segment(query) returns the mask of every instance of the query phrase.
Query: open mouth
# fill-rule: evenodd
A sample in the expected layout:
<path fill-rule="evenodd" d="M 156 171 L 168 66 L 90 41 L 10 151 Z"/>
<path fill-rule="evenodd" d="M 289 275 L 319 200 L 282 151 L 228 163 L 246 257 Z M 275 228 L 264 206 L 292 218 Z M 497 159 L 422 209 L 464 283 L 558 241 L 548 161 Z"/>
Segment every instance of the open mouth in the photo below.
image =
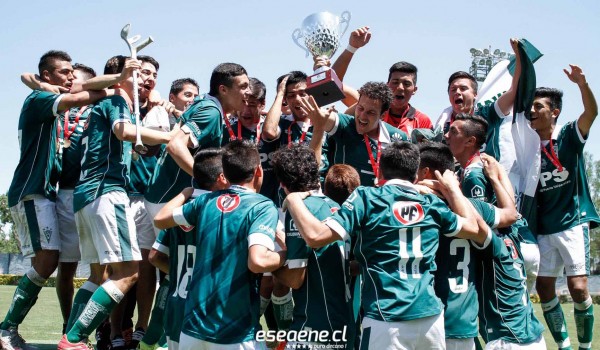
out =
<path fill-rule="evenodd" d="M 357 119 L 359 126 L 366 127 L 368 125 L 368 121 L 363 121 L 359 119 Z"/>
<path fill-rule="evenodd" d="M 402 101 L 403 99 L 404 101 L 404 96 L 402 95 L 396 95 L 395 94 L 394 99 Z"/>
<path fill-rule="evenodd" d="M 464 100 L 460 97 L 459 97 L 455 99 L 454 102 L 455 104 L 459 105 L 464 103 Z"/>

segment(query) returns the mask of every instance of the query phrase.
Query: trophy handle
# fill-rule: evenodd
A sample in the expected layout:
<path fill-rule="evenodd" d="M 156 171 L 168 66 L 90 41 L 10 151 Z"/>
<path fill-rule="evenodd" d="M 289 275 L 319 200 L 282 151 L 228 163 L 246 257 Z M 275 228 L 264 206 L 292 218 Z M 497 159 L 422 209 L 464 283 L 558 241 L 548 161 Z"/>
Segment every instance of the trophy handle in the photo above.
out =
<path fill-rule="evenodd" d="M 299 47 L 304 51 L 306 52 L 306 57 L 310 56 L 308 55 L 310 54 L 308 49 L 303 45 L 299 42 L 299 39 L 303 37 L 302 31 L 298 28 L 294 30 L 294 31 L 292 34 L 292 38 L 295 44 Z"/>
<path fill-rule="evenodd" d="M 340 38 L 343 37 L 349 26 L 349 24 L 351 17 L 351 13 L 348 11 L 343 11 L 340 17 L 341 18 L 340 23 L 341 24 L 345 23 L 344 29 L 343 30 L 340 36 Z"/>

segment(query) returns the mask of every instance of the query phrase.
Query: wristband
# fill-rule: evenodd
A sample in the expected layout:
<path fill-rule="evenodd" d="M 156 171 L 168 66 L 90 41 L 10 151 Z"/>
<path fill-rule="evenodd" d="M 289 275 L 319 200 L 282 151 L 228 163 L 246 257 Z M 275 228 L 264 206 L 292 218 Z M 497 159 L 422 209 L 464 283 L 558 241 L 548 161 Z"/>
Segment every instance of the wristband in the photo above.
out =
<path fill-rule="evenodd" d="M 345 50 L 351 52 L 349 53 L 353 53 L 354 54 L 358 48 L 354 47 L 349 44 L 346 48 Z"/>

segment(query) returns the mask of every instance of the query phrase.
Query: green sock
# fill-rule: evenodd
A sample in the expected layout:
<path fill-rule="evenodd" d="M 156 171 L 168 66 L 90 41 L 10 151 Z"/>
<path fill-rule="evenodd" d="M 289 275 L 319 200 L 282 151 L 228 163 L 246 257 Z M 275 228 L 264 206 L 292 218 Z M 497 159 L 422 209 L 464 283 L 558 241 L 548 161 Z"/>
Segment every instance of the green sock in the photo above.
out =
<path fill-rule="evenodd" d="M 98 285 L 87 280 L 78 291 L 75 295 L 72 308 L 66 328 L 67 333 L 80 316 L 89 300 L 98 287 Z"/>
<path fill-rule="evenodd" d="M 16 327 L 21 324 L 31 308 L 34 304 L 41 289 L 46 280 L 40 276 L 32 267 L 21 279 L 17 287 L 13 296 L 12 302 L 4 320 L 0 325 L 0 329 L 7 329 L 10 327 Z"/>
<path fill-rule="evenodd" d="M 124 294 L 116 286 L 113 281 L 107 279 L 93 294 L 81 314 L 67 334 L 67 341 L 74 343 L 80 342 L 84 339 L 88 338 L 91 332 L 95 330 L 110 314 L 112 310 L 123 298 Z"/>
<path fill-rule="evenodd" d="M 478 337 L 476 337 L 474 338 L 475 350 L 483 350 L 483 348 L 480 342 Z"/>
<path fill-rule="evenodd" d="M 169 281 L 168 278 L 164 278 L 160 285 L 156 295 L 155 300 L 147 330 L 142 340 L 145 343 L 150 345 L 158 342 L 164 333 L 164 317 L 165 308 L 168 296 Z"/>
<path fill-rule="evenodd" d="M 555 297 L 550 302 L 541 304 L 544 316 L 550 333 L 560 349 L 572 349 L 566 326 L 564 315 L 560 304 L 557 297 Z"/>
<path fill-rule="evenodd" d="M 272 294 L 271 300 L 273 304 L 273 309 L 275 317 L 276 322 L 279 330 L 288 330 L 293 320 L 293 306 L 292 293 L 291 291 L 284 296 L 278 297 Z"/>
<path fill-rule="evenodd" d="M 574 303 L 574 316 L 576 325 L 577 333 L 579 344 L 579 349 L 590 349 L 591 347 L 593 332 L 594 317 L 592 300 L 590 296 L 588 299 L 581 303 Z"/>

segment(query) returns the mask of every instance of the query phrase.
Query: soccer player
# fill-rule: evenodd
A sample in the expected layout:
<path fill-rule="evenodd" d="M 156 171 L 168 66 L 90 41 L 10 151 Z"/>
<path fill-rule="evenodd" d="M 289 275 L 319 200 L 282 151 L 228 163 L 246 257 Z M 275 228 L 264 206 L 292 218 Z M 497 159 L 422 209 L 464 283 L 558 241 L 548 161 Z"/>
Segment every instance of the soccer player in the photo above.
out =
<path fill-rule="evenodd" d="M 485 119 L 477 115 L 473 115 L 461 113 L 455 117 L 448 131 L 444 136 L 452 154 L 462 168 L 460 177 L 461 187 L 464 195 L 468 198 L 480 199 L 486 202 L 493 203 L 494 201 L 493 190 L 489 181 L 484 174 L 479 150 L 485 142 L 488 125 Z"/>
<path fill-rule="evenodd" d="M 296 331 L 311 331 L 326 332 L 330 338 L 325 341 L 316 338 L 307 340 L 288 343 L 288 347 L 294 348 L 314 344 L 337 344 L 349 349 L 353 348 L 349 342 L 353 340 L 352 304 L 350 298 L 350 279 L 348 262 L 350 242 L 337 241 L 318 249 L 309 248 L 300 235 L 290 214 L 286 212 L 284 222 L 286 236 L 287 258 L 285 265 L 273 273 L 277 279 L 293 289 L 294 310 L 292 323 L 290 329 Z M 318 166 L 314 153 L 306 146 L 294 146 L 290 149 L 285 148 L 275 153 L 272 160 L 275 173 L 286 193 L 309 191 L 312 195 L 304 199 L 304 203 L 312 214 L 319 220 L 323 220 L 339 209 L 338 204 L 321 193 Z M 337 330 L 341 336 L 335 339 L 331 338 Z M 342 339 L 341 334 L 345 334 L 347 339 Z"/>
<path fill-rule="evenodd" d="M 351 166 L 344 164 L 334 164 L 329 170 L 325 179 L 323 192 L 330 198 L 340 205 L 341 205 L 360 184 L 360 178 L 356 170 Z"/>
<path fill-rule="evenodd" d="M 380 120 L 381 114 L 388 109 L 391 102 L 391 91 L 385 83 L 368 82 L 359 89 L 360 96 L 356 107 L 355 116 L 335 113 L 330 110 L 323 110 L 318 107 L 312 96 L 301 99 L 300 107 L 311 119 L 317 130 L 327 132 L 336 143 L 336 149 L 334 159 L 335 164 L 348 164 L 354 167 L 359 173 L 361 180 L 361 185 L 366 186 L 377 184 L 381 151 L 396 141 L 407 140 L 406 133 Z"/>
<path fill-rule="evenodd" d="M 56 188 L 60 167 L 57 156 L 61 146 L 58 142 L 57 133 L 57 118 L 60 113 L 74 107 L 81 107 L 108 95 L 107 91 L 58 94 L 34 90 L 24 102 L 19 121 L 20 158 L 8 194 L 8 202 L 18 235 L 24 257 L 32 257 L 32 267 L 21 279 L 13 297 L 11 306 L 0 326 L 0 345 L 6 350 L 28 348 L 16 330 L 35 302 L 40 289 L 57 267 L 61 246 L 55 202 L 56 196 Z M 45 83 L 69 90 L 75 78 L 70 56 L 66 52 L 53 50 L 46 53 L 40 58 L 38 67 L 41 80 Z"/>
<path fill-rule="evenodd" d="M 278 215 L 274 203 L 267 198 L 257 193 L 260 189 L 263 174 L 260 164 L 260 157 L 254 143 L 236 139 L 226 146 L 223 153 L 223 170 L 225 177 L 231 184 L 230 189 L 205 194 L 186 204 L 184 196 L 177 197 L 164 206 L 155 219 L 155 226 L 164 229 L 179 225 L 194 226 L 197 240 L 195 262 L 188 293 L 179 344 L 181 350 L 204 348 L 238 348 L 252 349 L 258 345 L 254 337 L 259 328 L 259 287 L 260 273 L 277 270 L 285 260 L 285 251 L 273 252 Z"/>
<path fill-rule="evenodd" d="M 584 110 L 577 120 L 559 127 L 556 123 L 562 108 L 562 91 L 550 88 L 538 88 L 535 93 L 534 103 L 531 112 L 531 126 L 538 134 L 541 140 L 541 167 L 540 180 L 536 195 L 538 202 L 538 241 L 541 259 L 536 288 L 540 296 L 545 319 L 552 334 L 560 349 L 572 349 L 566 328 L 563 311 L 555 293 L 556 278 L 562 275 L 563 267 L 566 271 L 568 288 L 574 303 L 574 313 L 580 350 L 591 348 L 594 321 L 592 300 L 587 287 L 587 277 L 590 273 L 589 260 L 589 228 L 597 226 L 600 221 L 597 211 L 591 199 L 586 176 L 583 151 L 591 127 L 598 113 L 597 103 L 581 68 L 575 65 L 570 65 L 570 70 L 563 70 L 568 78 L 580 88 Z"/>
<path fill-rule="evenodd" d="M 414 186 L 419 164 L 419 153 L 416 145 L 406 142 L 399 142 L 390 145 L 382 151 L 379 178 L 386 181 L 380 188 L 359 186 L 332 217 L 322 222 L 315 218 L 302 202 L 307 193 L 293 193 L 287 196 L 286 204 L 301 235 L 310 247 L 318 248 L 349 236 L 357 240 L 356 255 L 365 279 L 362 296 L 362 303 L 365 313 L 361 346 L 373 349 L 385 349 L 395 344 L 410 349 L 444 349 L 443 305 L 433 290 L 433 272 L 437 268 L 434 261 L 440 234 L 462 238 L 471 238 L 483 244 L 486 235 L 480 233 L 474 214 L 459 189 L 452 191 L 449 202 L 456 215 L 442 201 L 432 194 L 420 194 Z M 453 177 L 454 173 L 446 172 L 443 177 Z"/>
<path fill-rule="evenodd" d="M 155 309 L 159 304 L 163 304 L 164 320 L 164 328 L 169 349 L 178 349 L 179 339 L 186 301 L 195 260 L 197 236 L 193 233 L 193 227 L 187 226 L 179 226 L 161 231 L 150 253 L 150 261 L 169 276 L 168 290 L 163 301 L 155 303 Z M 190 197 L 188 188 L 178 196 L 189 197 L 190 201 L 204 193 L 226 189 L 230 186 L 223 174 L 222 165 L 222 149 L 212 149 L 199 150 L 194 157 L 194 180 L 199 188 L 194 190 Z M 140 344 L 140 349 L 149 348 L 143 340 Z M 149 329 L 145 337 L 151 334 Z M 181 201 L 176 196 L 175 201 Z"/>
<path fill-rule="evenodd" d="M 74 303 L 86 304 L 79 318 L 62 338 L 58 345 L 58 349 L 87 349 L 86 340 L 89 335 L 110 313 L 137 280 L 138 262 L 141 258 L 136 236 L 135 226 L 127 195 L 127 187 L 129 180 L 129 168 L 131 153 L 131 144 L 136 138 L 136 128 L 131 121 L 130 106 L 125 98 L 118 96 L 113 96 L 101 100 L 92 106 L 82 134 L 82 151 L 81 174 L 73 195 L 73 203 L 80 240 L 82 261 L 90 263 L 92 272 L 89 280 L 91 285 L 98 288 L 80 289 Z M 142 141 L 149 144 L 166 143 L 171 139 L 171 134 L 140 128 Z M 117 73 L 124 69 L 126 58 L 122 56 L 116 56 L 108 60 L 104 71 L 111 71 L 115 65 Z M 133 81 L 131 77 L 116 86 L 123 89 L 129 101 L 133 100 Z M 102 283 L 104 265 L 110 266 L 109 279 Z"/>
<path fill-rule="evenodd" d="M 401 130 L 410 136 L 413 129 L 422 128 L 432 129 L 432 124 L 430 118 L 426 115 L 413 107 L 409 102 L 418 90 L 417 85 L 417 67 L 410 63 L 402 61 L 394 64 L 389 68 L 387 83 L 393 94 L 393 99 L 390 104 L 389 109 L 384 112 L 381 117 L 384 121 Z M 357 49 L 364 46 L 370 41 L 371 33 L 368 27 L 361 27 L 351 33 L 348 46 L 340 55 L 332 67 L 336 72 L 339 78 L 343 79 L 352 58 Z M 354 107 L 351 107 L 346 113 L 354 115 Z"/>
<path fill-rule="evenodd" d="M 202 148 L 220 147 L 222 140 L 222 135 L 224 119 L 228 114 L 244 109 L 250 92 L 249 83 L 246 70 L 240 65 L 233 63 L 222 63 L 213 70 L 210 81 L 210 90 L 208 94 L 198 96 L 181 117 L 181 127 L 167 146 L 160 158 L 145 195 L 146 205 L 151 216 L 154 217 L 161 207 L 184 189 L 193 185 L 192 179 L 193 171 L 193 153 Z"/>

